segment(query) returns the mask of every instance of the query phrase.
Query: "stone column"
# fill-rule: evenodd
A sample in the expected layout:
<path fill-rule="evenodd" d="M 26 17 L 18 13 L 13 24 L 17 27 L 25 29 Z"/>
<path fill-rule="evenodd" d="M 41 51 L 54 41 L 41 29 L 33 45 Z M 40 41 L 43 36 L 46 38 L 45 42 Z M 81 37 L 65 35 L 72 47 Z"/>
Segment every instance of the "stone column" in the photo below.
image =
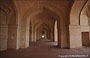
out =
<path fill-rule="evenodd" d="M 7 21 L 8 17 L 6 12 L 1 10 L 0 8 L 0 51 L 7 50 L 7 45 L 8 33 L 8 26 Z M 4 10 L 4 9 L 3 8 L 3 10 Z M 5 8 L 5 10 L 6 10 L 6 9 Z"/>
<path fill-rule="evenodd" d="M 17 45 L 17 25 L 9 24 L 8 29 L 8 38 L 7 45 L 8 49 L 16 49 Z"/>
<path fill-rule="evenodd" d="M 39 39 L 39 35 L 40 35 L 38 30 L 38 41 Z"/>
<path fill-rule="evenodd" d="M 42 32 L 40 30 L 40 34 L 39 38 L 42 39 Z"/>
<path fill-rule="evenodd" d="M 69 33 L 69 28 L 67 27 L 69 27 L 66 22 L 65 24 L 65 21 L 63 21 L 64 20 L 66 19 L 64 17 L 63 19 L 63 20 L 62 19 L 61 22 L 63 24 L 60 24 L 60 21 L 57 22 L 58 26 L 57 25 L 58 36 L 57 34 L 58 38 L 58 47 L 63 48 L 69 48 L 69 35 L 68 37 Z"/>
<path fill-rule="evenodd" d="M 55 30 L 54 33 L 55 31 L 54 36 L 54 41 L 58 41 L 58 33 L 56 28 Z"/>
<path fill-rule="evenodd" d="M 35 36 L 34 41 L 35 43 L 37 39 L 37 32 L 35 30 L 35 35 L 34 38 Z"/>
<path fill-rule="evenodd" d="M 1 25 L 0 23 L 0 51 L 7 50 L 7 44 L 8 32 L 8 26 L 6 25 Z"/>
<path fill-rule="evenodd" d="M 58 41 L 58 34 L 57 27 L 57 23 L 55 23 L 54 30 L 54 40 L 55 42 Z"/>
<path fill-rule="evenodd" d="M 89 13 L 89 42 L 90 40 L 90 7 L 88 9 Z M 89 5 L 90 6 L 90 5 L 89 1 L 90 3 L 90 0 L 88 0 L 89 2 L 88 1 Z"/>
<path fill-rule="evenodd" d="M 49 39 L 49 31 L 47 31 L 47 39 Z"/>
<path fill-rule="evenodd" d="M 51 34 L 51 41 L 54 41 L 54 27 L 52 27 Z"/>
<path fill-rule="evenodd" d="M 90 17 L 89 19 L 89 44 L 90 42 Z"/>
<path fill-rule="evenodd" d="M 90 41 L 90 15 L 89 17 L 89 43 Z M 89 12 L 90 12 L 90 11 L 89 10 Z"/>
<path fill-rule="evenodd" d="M 89 43 L 90 41 L 90 8 L 89 6 L 88 12 L 89 10 Z M 90 7 L 90 5 L 89 1 L 90 3 L 90 0 L 88 0 L 89 2 L 88 1 L 89 5 Z"/>
<path fill-rule="evenodd" d="M 61 33 L 59 27 L 58 29 L 58 47 L 62 48 L 61 47 Z"/>
<path fill-rule="evenodd" d="M 33 36 L 34 36 L 33 31 L 33 26 L 32 26 L 31 30 L 32 28 L 31 33 L 32 38 L 31 36 L 31 42 L 33 42 L 34 41 Z"/>
<path fill-rule="evenodd" d="M 51 40 L 51 34 L 50 36 L 51 32 L 52 31 L 48 31 L 48 39 Z"/>
<path fill-rule="evenodd" d="M 30 30 L 29 23 L 26 27 L 26 37 L 25 44 L 25 48 L 29 47 L 29 42 L 30 34 L 29 36 L 30 32 Z"/>
<path fill-rule="evenodd" d="M 31 23 L 30 26 L 30 35 L 29 33 L 30 38 L 29 41 L 32 42 L 33 42 L 33 37 L 32 33 L 33 35 L 32 31 L 33 29 Z"/>
<path fill-rule="evenodd" d="M 81 48 L 82 46 L 82 45 L 81 32 L 81 27 L 78 25 L 71 25 L 69 26 L 70 36 L 70 48 Z"/>
<path fill-rule="evenodd" d="M 58 37 L 58 47 L 61 48 L 61 30 L 60 27 L 61 29 L 60 25 L 60 21 L 57 21 L 57 25 Z"/>
<path fill-rule="evenodd" d="M 39 31 L 37 29 L 37 32 L 36 37 L 37 35 L 36 39 L 39 40 Z"/>
<path fill-rule="evenodd" d="M 44 33 L 45 39 L 47 39 L 47 32 Z"/>
<path fill-rule="evenodd" d="M 32 42 L 36 42 L 35 33 L 36 33 L 34 27 L 32 25 Z"/>
<path fill-rule="evenodd" d="M 20 47 L 20 30 L 21 28 L 18 24 L 17 29 L 17 45 L 16 49 L 19 49 Z"/>
<path fill-rule="evenodd" d="M 25 48 L 25 44 L 26 38 L 26 26 L 20 26 L 20 48 Z"/>

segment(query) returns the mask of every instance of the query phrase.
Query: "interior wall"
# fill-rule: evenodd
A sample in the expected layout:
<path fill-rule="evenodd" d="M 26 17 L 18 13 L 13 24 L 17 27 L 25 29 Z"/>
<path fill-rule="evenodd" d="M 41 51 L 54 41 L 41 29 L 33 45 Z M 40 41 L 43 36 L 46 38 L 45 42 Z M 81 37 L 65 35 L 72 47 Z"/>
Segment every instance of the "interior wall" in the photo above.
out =
<path fill-rule="evenodd" d="M 79 24 L 79 17 L 80 11 L 85 2 L 86 1 L 78 1 L 80 2 L 75 1 L 75 5 L 74 3 L 73 6 L 71 10 L 70 19 L 69 16 L 70 6 L 72 2 L 68 1 L 62 2 L 59 1 L 59 2 L 56 1 L 51 3 L 51 1 L 38 2 L 32 1 L 24 2 L 26 1 L 15 1 L 17 10 L 17 14 L 14 6 L 13 4 L 15 3 L 8 2 L 8 7 L 4 6 L 7 8 L 3 8 L 4 11 L 0 10 L 0 11 L 2 14 L 2 15 L 0 14 L 0 18 L 4 19 L 0 21 L 1 25 L 0 23 L 0 33 L 1 31 L 0 38 L 1 36 L 0 40 L 0 44 L 1 46 L 0 50 L 6 50 L 7 48 L 7 44 L 8 46 L 8 48 L 12 48 L 16 49 L 17 47 L 20 48 L 25 48 L 29 46 L 29 42 L 31 41 L 32 42 L 36 42 L 37 37 L 38 35 L 38 39 L 41 39 L 42 34 L 43 33 L 39 30 L 37 33 L 35 29 L 39 28 L 39 25 L 38 25 L 40 23 L 43 21 L 45 23 L 49 25 L 49 27 L 48 27 L 45 25 L 41 25 L 41 27 L 45 26 L 47 30 L 45 31 L 47 31 L 47 35 L 48 39 L 53 41 L 54 39 L 54 28 L 53 24 L 54 22 L 52 21 L 57 20 L 57 29 L 58 33 L 56 37 L 55 35 L 55 39 L 57 36 L 58 40 L 58 46 L 62 48 L 64 48 L 68 47 L 73 48 L 82 47 L 81 34 L 82 29 L 80 25 Z M 9 14 L 6 14 L 7 10 L 9 13 L 10 11 L 10 15 L 8 19 L 8 16 Z M 1 4 L 0 5 L 0 9 L 2 9 L 2 7 L 1 5 L 3 4 L 6 2 L 4 2 Z M 34 20 L 31 22 L 32 24 L 30 28 L 30 20 Z M 83 20 L 81 24 L 85 21 L 87 23 L 88 22 L 84 20 Z M 34 24 L 36 24 L 37 28 L 35 28 Z M 16 15 L 18 14 L 18 18 L 16 18 Z M 70 27 L 69 24 L 69 18 L 70 20 Z M 70 34 L 70 38 L 69 40 L 69 36 Z M 11 8 L 8 10 L 6 9 Z M 79 7 L 76 6 L 80 5 L 79 6 Z M 37 22 L 39 22 L 38 24 L 37 24 Z M 62 6 L 64 7 L 59 7 Z M 86 18 L 85 16 L 84 19 Z M 39 19 L 42 19 L 42 21 L 41 20 Z M 8 21 L 8 26 L 7 24 Z M 2 39 L 4 38 L 5 40 Z M 5 10 L 6 12 L 4 12 Z M 38 17 L 38 21 L 37 19 Z M 88 24 L 84 24 L 86 25 Z M 69 45 L 70 43 L 70 47 Z M 27 6 L 28 5 L 30 6 Z"/>
<path fill-rule="evenodd" d="M 1 9 L 0 10 L 0 51 L 5 50 L 7 50 L 7 43 L 8 35 L 8 31 L 7 18 L 7 13 L 5 12 Z"/>
<path fill-rule="evenodd" d="M 7 42 L 8 49 L 16 49 L 17 45 L 17 24 L 16 15 L 16 11 L 14 10 L 12 10 L 9 17 L 8 26 L 8 42 L 7 40 L 8 44 Z M 11 45 L 11 43 L 12 43 L 12 44 Z"/>
<path fill-rule="evenodd" d="M 87 1 L 81 12 L 80 19 L 81 30 L 82 38 L 82 45 L 85 46 L 89 46 L 90 43 L 88 42 L 90 42 L 89 37 L 89 16 L 88 12 L 89 8 L 88 10 L 89 5 L 88 7 L 89 2 Z"/>
<path fill-rule="evenodd" d="M 16 13 L 15 7 L 13 1 L 9 0 L 11 1 L 6 0 L 8 1 L 4 0 L 2 1 L 0 1 L 0 22 L 1 22 L 0 26 L 1 30 L 0 28 L 1 33 L 0 34 L 1 35 L 0 38 L 1 43 L 0 41 L 0 46 L 1 50 L 0 48 L 1 52 L 3 50 L 12 49 L 16 49 L 17 43 L 17 26 Z M 2 12 L 3 10 L 5 13 L 5 14 Z M 3 16 L 3 14 L 4 14 L 4 15 Z"/>
<path fill-rule="evenodd" d="M 69 24 L 68 25 L 65 23 L 70 23 L 68 22 L 70 21 L 66 21 L 70 18 L 66 19 L 66 16 L 67 18 L 66 13 L 69 13 L 70 9 L 68 9 L 72 6 L 70 6 L 72 2 L 73 1 L 63 1 L 65 2 L 57 1 L 59 2 L 55 1 L 52 1 L 52 4 L 51 1 L 47 1 L 45 0 L 41 2 L 37 1 L 36 2 L 34 1 L 26 1 L 28 2 L 22 1 L 24 2 L 20 1 L 18 2 L 17 0 L 16 2 L 18 6 L 18 9 L 20 10 L 17 10 L 21 12 L 20 13 L 22 16 L 22 20 L 26 20 L 26 19 L 28 16 L 33 17 L 37 14 L 39 14 L 46 10 L 50 10 L 45 12 L 49 12 L 49 13 L 46 13 L 44 13 L 48 15 L 48 19 L 50 16 L 49 15 L 50 12 L 52 14 L 50 14 L 52 17 L 53 19 L 53 17 L 58 20 L 60 24 L 59 25 L 58 27 L 60 28 L 58 28 L 59 32 L 58 30 L 59 34 L 58 32 L 59 37 L 58 37 L 60 41 L 57 42 L 59 42 L 58 45 L 59 46 L 63 48 L 65 47 L 69 47 L 68 42 L 69 42 L 68 39 L 69 41 L 68 33 L 69 35 L 68 27 L 69 29 Z M 52 32 L 49 37 L 49 39 L 50 39 L 54 40 L 50 37 L 53 36 L 54 36 L 54 32 L 50 31 Z M 30 5 L 28 7 L 25 5 Z M 62 6 L 64 7 L 59 7 Z"/>
<path fill-rule="evenodd" d="M 70 24 L 69 28 L 70 34 L 70 48 L 81 48 L 82 47 L 82 43 L 81 32 L 80 19 L 80 14 L 83 7 L 84 5 L 85 7 L 85 3 L 88 1 L 83 0 L 79 1 L 75 0 L 75 1 L 72 7 L 70 15 Z"/>

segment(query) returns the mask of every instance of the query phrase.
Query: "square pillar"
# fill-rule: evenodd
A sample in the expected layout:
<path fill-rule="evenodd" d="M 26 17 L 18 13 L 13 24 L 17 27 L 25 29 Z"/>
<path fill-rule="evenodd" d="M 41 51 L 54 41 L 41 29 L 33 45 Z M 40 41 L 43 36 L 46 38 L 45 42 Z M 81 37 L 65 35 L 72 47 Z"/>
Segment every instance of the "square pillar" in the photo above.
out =
<path fill-rule="evenodd" d="M 35 39 L 36 33 L 34 27 L 32 27 L 32 42 L 36 42 L 36 37 Z"/>
<path fill-rule="evenodd" d="M 20 48 L 25 48 L 25 44 L 26 38 L 26 27 L 25 26 L 21 26 L 20 29 L 20 39 L 19 37 L 20 41 L 19 39 L 20 43 L 19 46 L 20 44 Z"/>
<path fill-rule="evenodd" d="M 29 47 L 29 42 L 30 34 L 29 36 L 30 32 L 30 29 L 28 25 L 26 28 L 26 37 L 25 44 L 25 48 Z"/>
<path fill-rule="evenodd" d="M 69 27 L 70 37 L 70 48 L 81 48 L 82 46 L 82 45 L 81 32 L 81 27 L 78 25 L 72 26 L 74 25 L 70 25 Z"/>
<path fill-rule="evenodd" d="M 7 45 L 8 49 L 16 49 L 17 47 L 17 25 L 9 25 L 8 28 L 8 38 Z"/>
<path fill-rule="evenodd" d="M 0 25 L 0 51 L 7 50 L 7 44 L 8 32 L 8 26 L 4 25 Z"/>

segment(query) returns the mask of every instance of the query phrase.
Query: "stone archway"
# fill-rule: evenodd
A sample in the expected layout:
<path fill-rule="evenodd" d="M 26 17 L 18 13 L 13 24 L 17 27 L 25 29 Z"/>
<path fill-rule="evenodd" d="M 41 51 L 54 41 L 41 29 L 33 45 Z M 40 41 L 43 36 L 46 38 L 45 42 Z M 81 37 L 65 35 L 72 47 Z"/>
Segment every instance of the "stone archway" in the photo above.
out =
<path fill-rule="evenodd" d="M 81 36 L 81 32 L 80 19 L 80 14 L 82 10 L 82 9 L 87 1 L 88 0 L 81 0 L 79 1 L 75 0 L 71 10 L 70 17 L 70 23 L 69 27 L 70 35 L 70 48 L 76 48 L 80 47 L 78 48 L 82 47 L 82 41 Z"/>
<path fill-rule="evenodd" d="M 29 22 L 33 23 L 31 21 L 31 19 L 33 19 L 33 18 L 30 18 L 30 15 L 29 18 L 27 19 L 27 28 L 26 29 L 27 30 L 26 33 L 29 32 L 29 28 L 28 28 L 30 23 Z M 29 39 L 29 36 L 28 35 L 30 34 L 28 33 L 28 35 L 26 37 L 27 38 L 27 41 Z M 32 28 L 35 28 L 32 23 Z M 37 13 L 36 11 L 35 13 Z M 39 13 L 37 14 L 38 15 Z M 31 29 L 34 30 L 34 29 Z M 30 46 L 28 45 L 28 46 Z M 37 10 L 36 10 L 37 11 Z M 41 13 L 41 12 L 40 12 Z M 52 14 L 53 15 L 53 14 Z M 35 15 L 36 16 L 36 15 Z M 34 20 L 35 21 L 35 20 Z M 58 21 L 59 22 L 59 21 Z M 33 36 L 33 35 L 32 35 Z"/>
<path fill-rule="evenodd" d="M 31 21 L 33 16 L 34 18 L 36 14 L 37 15 L 41 13 L 42 12 L 44 11 L 42 10 L 49 10 L 47 12 L 51 13 L 52 16 L 56 19 L 57 19 L 58 29 L 58 36 L 59 34 L 58 38 L 59 38 L 58 42 L 58 46 L 62 48 L 67 48 L 68 47 L 69 49 L 69 16 L 68 18 L 69 14 L 70 10 L 69 8 L 72 6 L 69 6 L 73 3 L 69 1 L 65 1 L 66 4 L 64 4 L 64 2 L 59 1 L 58 4 L 56 0 L 55 4 L 56 2 L 55 6 L 53 3 L 55 2 L 51 3 L 47 3 L 46 1 L 42 2 L 35 1 L 37 2 L 31 1 L 26 1 L 28 2 L 22 1 L 15 1 L 17 9 L 18 9 L 19 14 L 20 18 L 19 18 L 21 22 L 19 24 L 20 31 L 21 30 L 23 31 L 19 33 L 21 34 L 18 35 L 20 35 L 19 39 L 21 39 L 20 42 L 20 47 L 23 48 L 28 47 L 29 46 L 29 42 L 26 43 L 26 41 L 29 41 L 29 35 L 28 31 L 29 33 L 29 28 L 28 28 L 30 21 L 30 19 Z M 60 6 L 60 5 L 65 7 L 57 7 L 57 5 Z M 31 5 L 27 7 L 26 4 L 29 5 Z M 68 13 L 68 14 L 64 14 L 67 13 Z M 67 20 L 66 18 L 67 16 Z M 22 34 L 22 38 L 21 36 Z"/>
<path fill-rule="evenodd" d="M 48 39 L 52 41 L 51 37 L 50 39 L 51 35 L 50 33 L 51 31 L 50 25 L 49 27 L 47 24 L 43 23 L 41 24 L 35 28 L 37 32 L 38 30 L 40 34 L 41 35 L 42 35 L 42 31 L 45 31 L 46 32 L 46 36 L 49 36 L 45 38 Z M 39 35 L 39 39 L 41 39 L 41 36 L 40 37 Z"/>
<path fill-rule="evenodd" d="M 82 46 L 90 46 L 89 33 L 89 0 L 88 0 L 84 6 L 81 12 L 80 17 L 80 21 L 81 29 L 82 41 Z"/>
<path fill-rule="evenodd" d="M 7 49 L 16 49 L 17 48 L 17 19 L 16 19 L 16 9 L 13 1 L 8 1 L 8 0 L 7 1 L 2 1 L 0 2 L 0 9 L 2 9 L 2 10 L 0 10 L 0 22 L 3 22 L 0 24 L 0 31 L 2 32 L 0 33 L 1 36 L 0 36 L 0 40 L 1 42 L 0 42 L 0 49 L 2 51 L 2 50 L 7 50 Z M 10 2 L 11 4 L 9 4 Z M 4 16 L 3 16 L 4 13 Z M 2 11 L 2 10 L 4 10 Z M 11 43 L 13 43 L 11 44 Z M 4 11 L 4 12 L 3 12 Z M 6 19 L 5 19 L 6 18 Z"/>

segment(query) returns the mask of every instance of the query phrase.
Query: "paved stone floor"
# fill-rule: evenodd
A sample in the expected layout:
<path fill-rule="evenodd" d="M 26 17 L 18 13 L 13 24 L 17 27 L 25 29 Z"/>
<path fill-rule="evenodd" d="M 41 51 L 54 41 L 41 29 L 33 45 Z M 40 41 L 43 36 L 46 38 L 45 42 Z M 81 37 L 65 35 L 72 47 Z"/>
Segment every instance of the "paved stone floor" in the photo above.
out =
<path fill-rule="evenodd" d="M 57 43 L 55 42 L 50 42 L 49 40 L 43 39 L 39 41 L 35 42 L 37 43 L 32 43 L 31 42 L 30 47 L 24 49 L 14 50 L 9 50 L 0 52 L 0 58 L 90 58 L 90 52 L 90 47 L 86 47 L 75 49 L 61 49 L 57 47 Z M 81 55 L 79 56 L 85 55 L 89 55 L 88 57 L 61 57 L 61 55 L 64 56 L 62 55 L 66 56 L 69 55 L 67 56 L 72 55 L 76 56 L 74 55 Z"/>

